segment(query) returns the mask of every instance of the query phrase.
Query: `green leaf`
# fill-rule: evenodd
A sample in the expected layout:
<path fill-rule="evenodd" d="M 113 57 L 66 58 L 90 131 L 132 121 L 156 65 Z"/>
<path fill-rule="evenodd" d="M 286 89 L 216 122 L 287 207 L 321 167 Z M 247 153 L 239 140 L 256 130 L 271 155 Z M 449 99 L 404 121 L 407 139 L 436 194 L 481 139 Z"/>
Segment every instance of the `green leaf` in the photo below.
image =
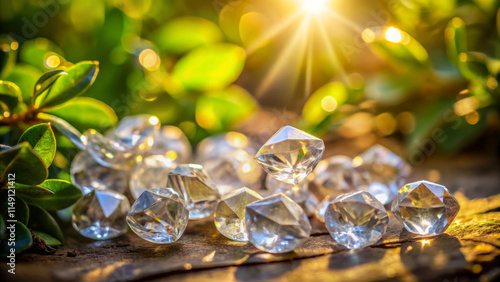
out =
<path fill-rule="evenodd" d="M 94 82 L 99 70 L 97 61 L 83 61 L 65 70 L 67 75 L 60 77 L 48 91 L 47 95 L 43 99 L 38 99 L 34 102 L 41 108 L 47 108 L 59 105 L 85 92 Z"/>
<path fill-rule="evenodd" d="M 7 195 L 7 191 L 5 191 L 3 195 L 4 196 L 0 204 L 0 214 L 6 219 L 17 220 L 23 224 L 27 224 L 30 216 L 30 212 L 28 206 L 25 201 L 20 198 L 15 196 L 9 197 Z M 14 207 L 14 210 L 11 214 L 9 211 L 9 207 Z M 11 202 L 9 202 L 9 199 L 15 199 Z M 13 214 L 13 217 L 9 216 Z M 16 191 L 17 193 L 17 188 Z"/>
<path fill-rule="evenodd" d="M 32 96 L 32 104 L 34 104 L 37 97 L 43 93 L 53 85 L 60 76 L 67 75 L 67 73 L 63 70 L 53 70 L 43 74 L 38 80 L 35 85 Z"/>
<path fill-rule="evenodd" d="M 181 82 L 185 89 L 189 90 L 204 91 L 217 90 L 225 88 L 238 78 L 244 66 L 246 58 L 245 51 L 240 47 L 232 44 L 221 43 L 201 47 L 192 51 L 180 59 L 175 66 L 172 74 Z"/>
<path fill-rule="evenodd" d="M 93 128 L 99 131 L 112 127 L 119 121 L 113 109 L 105 103 L 95 99 L 87 97 L 77 97 L 60 106 L 49 109 L 45 112 L 58 117 L 66 121 L 71 124 L 80 131 L 84 131 L 90 128 Z"/>
<path fill-rule="evenodd" d="M 64 120 L 55 116 L 49 114 L 43 113 L 39 113 L 37 116 L 39 119 L 44 121 L 49 122 L 62 134 L 76 146 L 81 149 L 85 151 L 85 146 L 81 140 L 82 134 L 70 124 Z"/>
<path fill-rule="evenodd" d="M 10 81 L 18 85 L 21 90 L 23 101 L 28 104 L 31 103 L 32 91 L 38 79 L 42 74 L 42 72 L 36 68 L 32 66 L 24 64 L 16 64 L 10 73 L 4 80 Z"/>
<path fill-rule="evenodd" d="M 27 185 L 16 183 L 15 188 L 16 186 L 16 193 L 24 194 L 30 196 L 35 197 L 55 194 L 52 191 L 39 185 Z"/>
<path fill-rule="evenodd" d="M 198 47 L 221 41 L 222 39 L 222 33 L 216 24 L 202 18 L 194 17 L 181 17 L 167 22 L 157 33 L 155 37 L 156 38 L 155 42 L 160 49 L 161 50 L 173 54 L 183 54 Z"/>
<path fill-rule="evenodd" d="M 33 231 L 34 234 L 45 242 L 47 245 L 52 246 L 57 246 L 63 244 L 59 240 L 41 231 Z"/>
<path fill-rule="evenodd" d="M 46 210 L 35 205 L 31 205 L 29 206 L 31 213 L 30 220 L 27 226 L 33 230 L 41 231 L 56 238 L 60 241 L 64 241 L 64 237 L 62 232 L 56 221 Z"/>
<path fill-rule="evenodd" d="M 341 106 L 347 100 L 348 94 L 348 90 L 346 86 L 339 82 L 332 82 L 322 86 L 311 95 L 304 106 L 302 114 L 304 120 L 310 124 L 315 124 L 319 123 L 325 119 L 325 118 L 334 113 L 337 107 Z"/>
<path fill-rule="evenodd" d="M 6 222 L 7 229 L 7 233 L 11 234 L 10 233 L 10 226 L 14 224 L 13 228 L 15 235 L 15 246 L 8 244 L 13 242 L 12 241 L 4 240 L 2 245 L 2 257 L 10 253 L 11 248 L 15 250 L 16 254 L 32 246 L 32 238 L 30 230 L 21 222 L 12 223 Z"/>
<path fill-rule="evenodd" d="M 15 182 L 18 183 L 30 185 L 36 185 L 41 183 L 46 179 L 48 172 L 46 167 L 43 161 L 26 141 L 9 150 L 1 151 L 0 154 L 0 173 L 2 182 L 6 181 L 9 173 L 15 174 Z"/>
<path fill-rule="evenodd" d="M 8 108 L 8 109 L 12 111 L 18 104 L 22 102 L 22 96 L 20 88 L 14 83 L 7 81 L 0 80 L 0 102 L 3 102 Z"/>
<path fill-rule="evenodd" d="M 14 66 L 16 62 L 17 55 L 17 51 L 19 44 L 12 37 L 8 35 L 2 34 L 0 37 L 0 79 L 4 78 L 10 73 Z"/>
<path fill-rule="evenodd" d="M 47 210 L 59 210 L 67 207 L 71 205 L 77 201 L 82 195 L 82 191 L 68 181 L 54 179 L 49 179 L 39 185 L 50 190 L 55 193 L 52 195 L 48 195 L 36 197 L 20 194 L 18 195 L 21 197 L 29 204 L 36 205 Z"/>
<path fill-rule="evenodd" d="M 56 142 L 54 134 L 51 128 L 50 124 L 43 123 L 41 124 L 35 125 L 27 129 L 22 135 L 19 140 L 19 143 L 28 142 L 41 159 L 43 160 L 46 167 L 49 167 L 53 160 L 56 152 Z"/>

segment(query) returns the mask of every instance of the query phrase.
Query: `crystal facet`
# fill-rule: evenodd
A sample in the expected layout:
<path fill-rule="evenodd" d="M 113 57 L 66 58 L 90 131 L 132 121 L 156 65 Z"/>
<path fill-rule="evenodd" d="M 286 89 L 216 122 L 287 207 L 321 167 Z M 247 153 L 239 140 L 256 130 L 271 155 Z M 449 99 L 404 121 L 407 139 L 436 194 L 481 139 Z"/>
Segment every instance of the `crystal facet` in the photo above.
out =
<path fill-rule="evenodd" d="M 174 242 L 180 238 L 184 231 L 187 225 L 189 216 L 189 212 L 185 206 L 183 201 L 177 192 L 170 188 L 155 188 L 144 191 L 132 206 L 127 216 L 127 221 L 131 229 L 140 237 L 151 242 L 161 244 L 165 244 Z"/>
<path fill-rule="evenodd" d="M 307 197 L 309 193 L 308 188 L 310 182 L 306 179 L 297 185 L 292 184 L 280 181 L 268 174 L 266 178 L 265 184 L 268 191 L 269 191 L 269 195 L 273 195 L 283 193 L 289 197 L 297 203 L 304 201 Z"/>
<path fill-rule="evenodd" d="M 91 128 L 84 133 L 82 138 L 87 150 L 90 154 L 100 165 L 116 169 L 129 170 L 135 161 L 136 155 L 134 149 L 119 141 L 111 140 Z"/>
<path fill-rule="evenodd" d="M 301 246 L 310 235 L 311 230 L 311 226 L 305 213 L 300 206 L 288 197 L 283 194 L 277 194 L 247 205 L 246 210 L 246 224 L 249 241 L 257 248 L 264 251 L 274 253 L 282 253 L 292 251 Z"/>
<path fill-rule="evenodd" d="M 203 163 L 207 160 L 218 158 L 233 151 L 242 150 L 246 151 L 249 155 L 254 155 L 256 151 L 251 145 L 251 143 L 247 137 L 243 134 L 236 132 L 229 132 L 222 134 L 213 136 L 206 138 L 200 142 L 197 148 L 196 153 L 196 158 L 199 163 Z"/>
<path fill-rule="evenodd" d="M 315 211 L 315 217 L 320 221 L 324 223 L 325 221 L 324 217 L 329 204 L 331 203 L 333 199 L 332 196 L 328 195 L 320 202 Z"/>
<path fill-rule="evenodd" d="M 96 189 L 108 189 L 124 194 L 128 186 L 128 178 L 129 172 L 124 170 L 119 170 L 103 166 L 96 162 L 87 151 L 82 151 L 75 156 L 71 164 L 70 172 L 72 183 L 74 184 L 82 190 L 88 191 Z"/>
<path fill-rule="evenodd" d="M 248 236 L 245 223 L 245 207 L 249 204 L 262 199 L 260 195 L 254 191 L 247 188 L 240 188 L 221 199 L 221 200 L 217 206 L 215 213 L 215 225 L 221 234 L 233 240 L 240 241 L 248 241 Z"/>
<path fill-rule="evenodd" d="M 296 185 L 302 181 L 316 166 L 322 157 L 325 147 L 322 140 L 290 126 L 285 126 L 276 133 L 264 144 L 255 157 L 257 161 L 264 169 L 268 173 L 278 180 L 290 183 Z"/>
<path fill-rule="evenodd" d="M 187 138 L 182 131 L 178 127 L 166 125 L 168 126 L 162 126 L 160 130 L 156 134 L 154 138 L 154 142 L 153 147 L 149 150 L 148 155 L 163 155 L 168 158 L 180 164 L 183 163 L 187 163 L 191 160 L 192 154 L 192 149 L 190 144 Z"/>
<path fill-rule="evenodd" d="M 82 196 L 73 207 L 72 220 L 73 227 L 82 235 L 88 238 L 99 240 L 104 240 L 117 237 L 127 232 L 127 225 L 125 219 L 130 206 L 129 202 L 125 196 L 115 191 L 104 189 L 92 190 L 87 194 Z"/>
<path fill-rule="evenodd" d="M 437 235 L 443 233 L 452 222 L 460 209 L 458 201 L 451 195 L 446 187 L 438 184 L 426 181 L 419 181 L 404 185 L 398 192 L 397 196 L 394 200 L 392 206 L 392 211 L 398 220 L 403 224 L 407 231 L 422 235 Z"/>
<path fill-rule="evenodd" d="M 220 198 L 220 194 L 217 187 L 208 176 L 200 165 L 194 164 L 184 164 L 178 166 L 170 172 L 168 176 L 167 187 L 171 187 L 179 193 L 184 200 L 189 212 L 189 219 L 199 219 L 207 217 L 214 213 L 215 209 Z"/>
<path fill-rule="evenodd" d="M 136 116 L 131 116 L 123 118 L 116 127 L 106 133 L 106 137 L 112 140 L 119 141 L 129 147 L 138 148 L 142 151 L 150 149 L 154 142 L 154 136 L 160 128 L 159 118 L 149 115 L 138 115 Z"/>
<path fill-rule="evenodd" d="M 131 173 L 130 180 L 130 190 L 132 195 L 136 200 L 145 190 L 153 188 L 159 188 L 166 187 L 168 176 L 171 170 L 175 168 L 176 164 L 172 160 L 168 158 L 163 155 L 152 155 L 143 159 L 143 161 L 135 166 Z"/>
<path fill-rule="evenodd" d="M 330 195 L 335 196 L 350 192 L 355 192 L 357 188 L 361 183 L 361 176 L 352 165 L 352 159 L 346 156 L 340 155 L 336 155 L 320 161 L 313 173 L 315 177 L 313 181 L 322 196 Z"/>
<path fill-rule="evenodd" d="M 389 220 L 388 215 L 382 203 L 369 193 L 364 191 L 360 191 L 352 193 L 348 193 L 338 197 L 328 205 L 324 218 L 327 229 L 336 242 L 350 249 L 356 249 L 368 246 L 374 244 L 383 236 L 386 231 Z"/>

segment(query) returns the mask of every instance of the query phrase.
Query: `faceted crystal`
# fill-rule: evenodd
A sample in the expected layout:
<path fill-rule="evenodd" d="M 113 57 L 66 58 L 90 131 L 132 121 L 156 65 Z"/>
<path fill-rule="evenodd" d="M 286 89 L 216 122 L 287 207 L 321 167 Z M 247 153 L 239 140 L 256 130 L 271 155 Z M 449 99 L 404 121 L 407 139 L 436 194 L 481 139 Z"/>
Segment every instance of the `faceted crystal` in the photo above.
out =
<path fill-rule="evenodd" d="M 184 164 L 178 166 L 169 173 L 168 177 L 167 186 L 172 188 L 178 192 L 184 200 L 189 212 L 189 219 L 199 219 L 207 217 L 214 213 L 215 209 L 220 198 L 220 194 L 217 187 L 209 177 L 200 165 L 194 164 Z"/>
<path fill-rule="evenodd" d="M 438 184 L 426 181 L 420 181 L 404 185 L 399 191 L 392 205 L 392 211 L 398 220 L 403 224 L 407 231 L 422 235 L 435 235 L 443 233 L 452 222 L 459 211 L 460 206 L 457 200 L 451 195 L 446 187 Z"/>
<path fill-rule="evenodd" d="M 135 166 L 131 173 L 130 178 L 130 190 L 132 195 L 136 200 L 145 190 L 153 188 L 159 188 L 166 187 L 169 172 L 177 166 L 172 160 L 168 158 L 163 155 L 152 155 L 143 159 L 143 161 Z"/>
<path fill-rule="evenodd" d="M 204 162 L 211 159 L 218 158 L 233 151 L 242 150 L 246 151 L 249 155 L 254 155 L 256 151 L 251 145 L 251 143 L 248 138 L 244 135 L 240 133 L 236 132 L 229 132 L 222 134 L 213 136 L 206 138 L 200 142 L 197 148 L 196 153 L 196 160 L 200 163 Z"/>
<path fill-rule="evenodd" d="M 233 240 L 240 241 L 248 241 L 248 236 L 245 223 L 245 207 L 249 204 L 262 199 L 260 195 L 254 191 L 244 187 L 237 190 L 222 198 L 217 207 L 215 213 L 215 225 L 221 234 Z"/>
<path fill-rule="evenodd" d="M 311 230 L 311 226 L 305 213 L 300 206 L 288 197 L 282 194 L 277 194 L 247 205 L 246 210 L 246 223 L 249 241 L 257 248 L 264 251 L 274 253 L 282 253 L 292 251 L 301 246 L 310 235 Z"/>
<path fill-rule="evenodd" d="M 336 155 L 320 161 L 313 173 L 315 177 L 313 181 L 322 196 L 330 195 L 334 196 L 338 196 L 345 193 L 357 191 L 357 187 L 361 184 L 361 176 L 352 165 L 352 159 L 346 156 L 340 155 Z"/>
<path fill-rule="evenodd" d="M 304 201 L 307 197 L 309 193 L 308 188 L 310 182 L 306 179 L 297 185 L 292 184 L 280 181 L 268 174 L 266 178 L 265 184 L 268 191 L 269 191 L 269 195 L 273 195 L 281 193 L 285 194 L 297 203 Z"/>
<path fill-rule="evenodd" d="M 146 240 L 154 243 L 163 244 L 171 243 L 177 241 L 183 233 L 188 223 L 189 213 L 180 195 L 171 188 L 155 188 L 147 190 L 141 194 L 132 206 L 127 216 L 127 222 L 132 230 L 140 237 Z"/>
<path fill-rule="evenodd" d="M 180 164 L 190 162 L 192 155 L 192 149 L 190 144 L 188 140 L 182 131 L 178 127 L 166 125 L 168 126 L 162 126 L 160 130 L 156 134 L 154 138 L 154 142 L 153 147 L 149 150 L 148 155 L 163 155 L 172 160 Z"/>
<path fill-rule="evenodd" d="M 358 190 L 368 191 L 384 204 L 390 203 L 396 195 L 398 190 L 404 183 L 406 177 L 410 174 L 411 170 L 410 166 L 398 156 L 386 148 L 380 145 L 375 145 L 352 160 L 353 164 L 361 175 L 363 181 Z"/>
<path fill-rule="evenodd" d="M 374 196 L 367 192 L 362 191 L 352 193 L 348 193 L 338 197 L 328 205 L 324 218 L 327 229 L 336 242 L 350 249 L 356 249 L 368 246 L 374 244 L 383 236 L 386 231 L 389 220 L 388 215 L 383 205 Z"/>
<path fill-rule="evenodd" d="M 328 195 L 319 203 L 315 212 L 315 217 L 320 221 L 324 223 L 325 221 L 324 217 L 329 204 L 331 203 L 333 199 L 332 196 Z"/>
<path fill-rule="evenodd" d="M 114 191 L 106 189 L 102 190 L 94 190 L 80 198 L 73 207 L 72 220 L 73 227 L 82 235 L 88 238 L 99 240 L 104 240 L 117 237 L 127 232 L 127 225 L 125 219 L 130 206 L 128 199 L 123 195 Z"/>
<path fill-rule="evenodd" d="M 285 126 L 276 133 L 264 144 L 255 157 L 257 161 L 264 169 L 268 173 L 278 180 L 297 185 L 314 169 L 322 157 L 325 147 L 322 140 L 290 126 Z"/>
<path fill-rule="evenodd" d="M 159 119 L 157 117 L 149 115 L 138 115 L 136 116 L 131 116 L 123 118 L 116 127 L 106 133 L 106 137 L 115 141 L 119 141 L 129 147 L 136 148 L 142 151 L 150 149 L 154 142 L 154 136 L 159 131 L 160 127 Z"/>
<path fill-rule="evenodd" d="M 72 183 L 74 184 L 82 190 L 108 189 L 124 194 L 128 186 L 128 178 L 129 172 L 124 170 L 118 170 L 111 168 L 102 166 L 94 160 L 90 154 L 86 151 L 82 151 L 77 154 L 72 161 L 70 171 Z"/>
<path fill-rule="evenodd" d="M 93 129 L 90 129 L 86 131 L 82 137 L 87 150 L 90 154 L 100 165 L 117 169 L 128 170 L 134 165 L 137 154 L 137 151 L 133 148 L 119 141 L 112 140 L 102 135 Z"/>

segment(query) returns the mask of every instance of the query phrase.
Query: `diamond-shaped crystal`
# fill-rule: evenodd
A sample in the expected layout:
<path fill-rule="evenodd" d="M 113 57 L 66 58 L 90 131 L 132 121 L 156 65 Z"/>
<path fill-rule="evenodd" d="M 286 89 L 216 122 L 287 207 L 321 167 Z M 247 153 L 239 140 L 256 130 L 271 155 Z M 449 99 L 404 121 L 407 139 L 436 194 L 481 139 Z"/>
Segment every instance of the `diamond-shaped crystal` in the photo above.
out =
<path fill-rule="evenodd" d="M 364 191 L 359 191 L 352 193 L 348 193 L 338 197 L 328 205 L 324 218 L 327 229 L 336 242 L 350 249 L 356 249 L 372 245 L 382 238 L 386 231 L 389 220 L 388 215 L 382 203 L 369 193 Z"/>
<path fill-rule="evenodd" d="M 260 195 L 254 191 L 247 188 L 241 188 L 223 197 L 217 206 L 215 213 L 215 225 L 221 234 L 233 240 L 240 241 L 248 241 L 248 236 L 245 223 L 246 206 L 249 204 L 262 199 Z"/>
<path fill-rule="evenodd" d="M 94 190 L 80 198 L 73 207 L 72 220 L 73 227 L 82 235 L 88 238 L 99 240 L 104 240 L 117 237 L 127 232 L 127 225 L 125 219 L 130 206 L 129 202 L 125 196 L 115 191 L 105 189 L 103 190 Z"/>
<path fill-rule="evenodd" d="M 106 137 L 112 140 L 119 141 L 128 146 L 133 148 L 137 148 L 142 151 L 145 150 L 149 150 L 153 144 L 155 135 L 160 128 L 159 118 L 149 115 L 138 115 L 136 116 L 129 116 L 122 119 L 117 126 L 106 133 Z"/>
<path fill-rule="evenodd" d="M 426 181 L 419 181 L 404 185 L 399 191 L 392 205 L 392 211 L 396 217 L 404 226 L 408 231 L 414 233 L 422 235 L 435 235 L 443 233 L 450 225 L 459 211 L 460 206 L 457 200 L 451 195 L 446 187 L 438 184 Z"/>
<path fill-rule="evenodd" d="M 203 163 L 204 161 L 220 157 L 233 151 L 241 150 L 245 151 L 251 155 L 254 155 L 256 151 L 251 145 L 250 141 L 244 134 L 236 132 L 228 132 L 223 134 L 213 136 L 206 138 L 200 142 L 197 148 L 196 153 L 196 158 L 199 163 Z"/>
<path fill-rule="evenodd" d="M 133 148 L 121 142 L 110 139 L 102 135 L 93 129 L 89 129 L 84 134 L 82 138 L 87 150 L 90 154 L 100 165 L 117 169 L 127 170 L 131 168 L 135 162 L 135 159 L 137 155 L 137 151 Z"/>
<path fill-rule="evenodd" d="M 201 165 L 193 164 L 184 164 L 178 166 L 169 173 L 168 177 L 167 186 L 172 188 L 179 193 L 184 200 L 189 212 L 189 219 L 199 219 L 207 217 L 214 213 L 217 204 L 220 199 L 220 194 L 217 187 L 203 169 Z"/>
<path fill-rule="evenodd" d="M 246 210 L 246 224 L 249 241 L 257 248 L 264 251 L 274 253 L 282 253 L 292 251 L 301 246 L 310 235 L 311 230 L 311 226 L 305 213 L 300 206 L 288 197 L 283 194 L 277 194 L 247 205 Z"/>
<path fill-rule="evenodd" d="M 396 195 L 399 188 L 403 185 L 406 178 L 411 172 L 410 166 L 401 158 L 386 148 L 377 144 L 372 147 L 358 156 L 353 160 L 353 164 L 361 175 L 363 181 L 358 190 L 368 191 L 384 204 L 390 203 Z"/>
<path fill-rule="evenodd" d="M 314 177 L 313 181 L 318 189 L 320 194 L 324 196 L 328 195 L 337 196 L 346 193 L 356 191 L 358 186 L 361 184 L 361 176 L 352 165 L 352 159 L 346 156 L 340 155 L 330 157 L 319 162 L 313 173 Z"/>
<path fill-rule="evenodd" d="M 152 155 L 143 159 L 143 161 L 135 166 L 130 175 L 130 191 L 135 200 L 147 189 L 156 188 L 161 188 L 166 187 L 169 172 L 176 167 L 176 164 L 170 159 L 162 155 Z"/>
<path fill-rule="evenodd" d="M 175 162 L 179 163 L 187 163 L 191 160 L 192 154 L 192 149 L 190 144 L 188 140 L 182 131 L 178 127 L 166 125 L 168 126 L 162 126 L 160 130 L 156 134 L 154 137 L 154 142 L 153 147 L 149 150 L 148 155 L 163 155 Z"/>
<path fill-rule="evenodd" d="M 127 222 L 132 230 L 140 237 L 146 240 L 154 243 L 163 244 L 171 243 L 177 241 L 183 233 L 187 225 L 189 217 L 189 212 L 185 206 L 183 201 L 179 194 L 170 188 L 155 188 L 144 191 L 132 206 L 127 216 Z"/>
<path fill-rule="evenodd" d="M 257 161 L 264 169 L 268 173 L 278 180 L 297 185 L 314 169 L 322 157 L 325 147 L 324 142 L 320 139 L 290 126 L 285 126 L 276 133 L 264 144 L 255 157 Z"/>
<path fill-rule="evenodd" d="M 324 222 L 326 222 L 325 221 L 324 217 L 329 204 L 332 202 L 333 198 L 332 196 L 328 195 L 320 202 L 315 211 L 315 216 L 319 221 Z"/>

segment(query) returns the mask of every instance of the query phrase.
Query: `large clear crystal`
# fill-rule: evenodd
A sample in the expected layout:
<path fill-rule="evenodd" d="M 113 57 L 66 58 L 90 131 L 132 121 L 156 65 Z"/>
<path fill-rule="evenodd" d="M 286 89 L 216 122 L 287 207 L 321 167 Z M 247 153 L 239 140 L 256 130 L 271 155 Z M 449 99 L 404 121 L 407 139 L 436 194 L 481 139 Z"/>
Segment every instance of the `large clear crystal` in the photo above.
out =
<path fill-rule="evenodd" d="M 124 170 L 119 170 L 103 166 L 96 162 L 90 154 L 86 151 L 82 151 L 77 154 L 72 161 L 70 171 L 72 183 L 78 187 L 83 191 L 87 191 L 97 189 L 108 189 L 124 194 L 128 186 L 128 180 L 129 172 Z"/>
<path fill-rule="evenodd" d="M 368 191 L 384 204 L 390 203 L 396 195 L 399 188 L 403 185 L 406 178 L 411 173 L 411 167 L 401 158 L 386 148 L 377 144 L 372 147 L 358 156 L 353 160 L 353 164 L 362 177 L 362 183 L 359 187 L 358 190 Z"/>
<path fill-rule="evenodd" d="M 246 212 L 245 209 L 247 205 L 263 198 L 259 194 L 252 190 L 244 187 L 237 190 L 229 194 L 223 198 L 221 200 L 217 206 L 215 213 L 215 225 L 221 234 L 233 240 L 240 241 L 248 241 L 248 235 L 246 230 L 245 219 Z"/>
<path fill-rule="evenodd" d="M 106 167 L 110 167 L 115 169 L 128 170 L 135 164 L 137 153 L 135 149 L 121 142 L 110 139 L 102 135 L 93 129 L 88 129 L 82 137 L 87 150 L 94 159 L 101 165 Z"/>
<path fill-rule="evenodd" d="M 181 236 L 186 228 L 189 218 L 189 212 L 184 204 L 183 200 L 177 192 L 170 188 L 153 188 L 145 191 L 133 204 L 127 216 L 127 221 L 131 229 L 140 237 L 146 240 L 154 243 L 163 244 L 171 243 L 177 241 Z"/>
<path fill-rule="evenodd" d="M 458 201 L 451 195 L 446 187 L 438 184 L 426 181 L 420 181 L 404 185 L 399 191 L 392 205 L 392 211 L 396 217 L 404 226 L 408 231 L 414 233 L 422 235 L 435 235 L 443 233 L 453 221 L 460 209 Z"/>
<path fill-rule="evenodd" d="M 189 212 L 189 219 L 199 219 L 207 217 L 214 213 L 217 204 L 220 199 L 220 194 L 217 187 L 203 169 L 202 165 L 192 164 L 184 164 L 178 166 L 169 173 L 168 177 L 167 186 L 172 188 L 178 192 L 184 200 Z"/>
<path fill-rule="evenodd" d="M 163 155 L 152 155 L 143 159 L 143 161 L 135 166 L 130 175 L 130 191 L 135 200 L 146 190 L 153 188 L 161 188 L 166 187 L 169 172 L 177 166 L 171 159 L 166 157 Z"/>
<path fill-rule="evenodd" d="M 290 183 L 296 185 L 302 181 L 316 166 L 320 160 L 324 152 L 325 148 L 324 142 L 320 139 L 290 126 L 285 126 L 276 133 L 264 144 L 255 157 L 257 161 L 264 169 L 268 173 L 278 180 Z"/>
<path fill-rule="evenodd" d="M 327 229 L 336 242 L 350 249 L 356 249 L 372 245 L 382 238 L 386 231 L 389 220 L 388 215 L 382 203 L 369 193 L 364 191 L 359 191 L 352 193 L 348 193 L 338 197 L 328 205 L 324 218 Z"/>
<path fill-rule="evenodd" d="M 74 228 L 82 235 L 88 238 L 99 240 L 104 240 L 117 237 L 127 232 L 127 224 L 125 219 L 130 206 L 129 202 L 125 196 L 115 191 L 104 189 L 102 190 L 94 190 L 89 193 L 82 196 L 76 203 L 73 208 L 72 217 L 72 223 Z"/>
<path fill-rule="evenodd" d="M 361 184 L 361 176 L 352 165 L 352 159 L 346 156 L 340 155 L 336 155 L 323 160 L 319 162 L 313 173 L 314 175 L 313 181 L 322 196 L 330 195 L 334 196 L 338 196 L 345 193 L 357 191 L 357 187 Z"/>
<path fill-rule="evenodd" d="M 246 210 L 246 223 L 249 241 L 260 250 L 273 253 L 282 253 L 292 251 L 301 246 L 310 235 L 311 230 L 311 226 L 305 213 L 300 206 L 288 197 L 283 194 L 277 194 L 247 205 Z"/>
<path fill-rule="evenodd" d="M 152 146 L 154 142 L 154 137 L 160 128 L 159 120 L 156 116 L 146 115 L 139 115 L 135 116 L 129 116 L 122 119 L 117 126 L 106 133 L 106 137 L 112 140 L 119 141 L 128 146 L 133 148 L 137 148 L 142 151 L 149 150 Z"/>
<path fill-rule="evenodd" d="M 220 157 L 231 152 L 239 150 L 245 150 L 249 155 L 254 155 L 256 151 L 251 145 L 252 145 L 250 141 L 244 134 L 236 132 L 229 132 L 222 134 L 213 136 L 206 138 L 200 142 L 197 148 L 196 153 L 196 159 L 199 163 L 203 163 L 204 161 Z"/>
<path fill-rule="evenodd" d="M 168 158 L 180 164 L 183 163 L 187 163 L 191 160 L 192 156 L 192 149 L 190 144 L 187 138 L 182 131 L 182 130 L 177 127 L 168 125 L 166 126 L 162 126 L 160 130 L 156 134 L 154 138 L 154 142 L 153 147 L 149 150 L 148 155 L 163 155 Z"/>

